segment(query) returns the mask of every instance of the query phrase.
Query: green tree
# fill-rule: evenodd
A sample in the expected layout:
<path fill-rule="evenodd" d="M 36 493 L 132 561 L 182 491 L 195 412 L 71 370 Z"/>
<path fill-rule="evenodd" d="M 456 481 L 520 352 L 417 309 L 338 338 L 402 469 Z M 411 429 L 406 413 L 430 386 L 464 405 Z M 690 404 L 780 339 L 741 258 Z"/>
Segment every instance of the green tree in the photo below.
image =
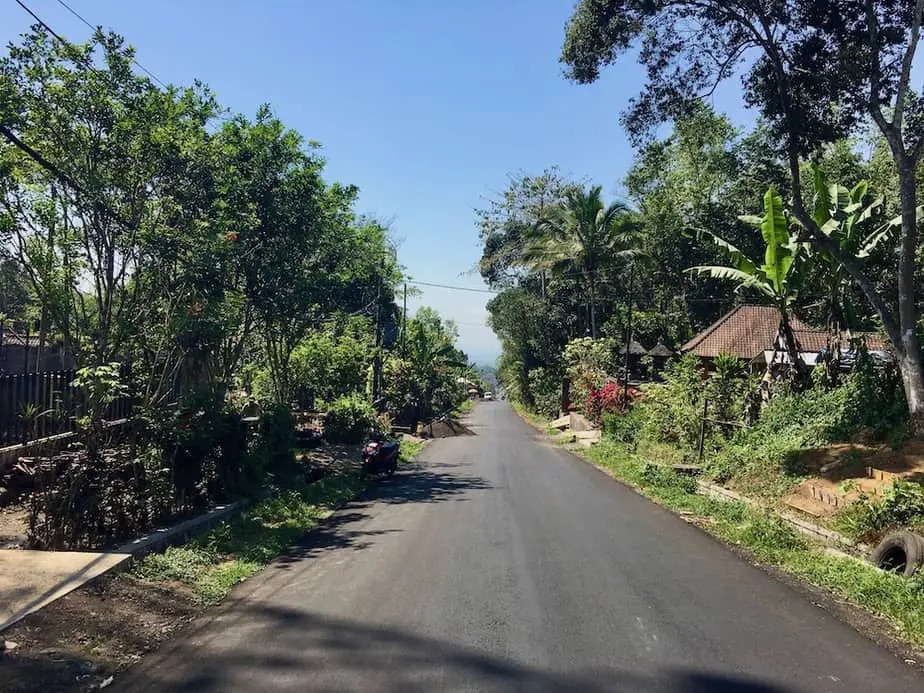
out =
<path fill-rule="evenodd" d="M 0 130 L 8 143 L 0 153 L 5 171 L 0 201 L 14 235 L 9 247 L 25 269 L 33 290 L 68 343 L 76 347 L 83 362 L 102 364 L 124 353 L 139 326 L 137 317 L 148 296 L 138 281 L 139 270 L 148 262 L 164 223 L 163 214 L 179 188 L 175 185 L 183 169 L 185 138 L 196 136 L 215 110 L 209 95 L 196 90 L 159 90 L 131 71 L 133 53 L 117 35 L 96 33 L 89 43 L 78 46 L 63 44 L 40 28 L 28 35 L 0 63 L 3 124 Z"/>
<path fill-rule="evenodd" d="M 601 198 L 602 187 L 596 186 L 588 190 L 569 190 L 561 203 L 545 211 L 538 221 L 524 251 L 524 263 L 534 272 L 548 271 L 556 275 L 577 274 L 582 278 L 590 309 L 590 331 L 593 338 L 597 336 L 597 304 L 601 269 L 613 265 L 619 260 L 631 257 L 635 251 L 631 245 L 638 224 L 628 207 L 623 203 L 615 202 L 606 207 Z"/>
<path fill-rule="evenodd" d="M 924 435 L 924 364 L 917 327 L 919 312 L 916 297 L 920 269 L 916 172 L 924 150 L 924 103 L 909 84 L 919 38 L 924 2 L 833 0 L 818 2 L 807 0 L 765 4 L 720 0 L 680 0 L 652 3 L 639 0 L 581 0 L 567 26 L 562 59 L 569 67 L 568 76 L 579 82 L 594 82 L 601 68 L 640 44 L 639 59 L 647 68 L 649 82 L 622 118 L 633 136 L 639 139 L 661 122 L 679 117 L 733 74 L 751 53 L 743 82 L 745 101 L 759 108 L 778 140 L 787 163 L 793 214 L 804 227 L 810 241 L 841 263 L 877 314 L 897 353 L 914 435 Z M 874 278 L 820 229 L 804 203 L 800 158 L 824 144 L 841 139 L 869 117 L 885 139 L 898 176 L 902 220 L 895 276 L 895 302 L 879 289 Z"/>
<path fill-rule="evenodd" d="M 837 183 L 829 184 L 826 175 L 819 164 L 812 163 L 812 176 L 814 196 L 812 203 L 813 218 L 818 227 L 836 243 L 843 253 L 861 263 L 872 255 L 879 245 L 888 241 L 895 233 L 900 223 L 900 218 L 885 223 L 883 216 L 884 198 L 880 196 L 870 200 L 868 181 L 859 181 L 851 190 Z M 844 266 L 826 250 L 816 249 L 813 253 L 818 272 L 817 282 L 821 289 L 821 299 L 828 329 L 835 335 L 856 326 L 856 319 L 853 315 L 846 297 L 850 288 L 850 278 Z"/>
<path fill-rule="evenodd" d="M 761 136 L 760 131 L 742 139 L 726 117 L 703 105 L 677 121 L 672 132 L 663 139 L 649 143 L 639 151 L 624 181 L 628 196 L 645 220 L 639 235 L 639 246 L 648 260 L 645 272 L 636 274 L 637 291 L 632 292 L 648 303 L 641 308 L 662 314 L 684 314 L 694 330 L 702 329 L 728 310 L 734 300 L 721 282 L 699 280 L 676 269 L 693 264 L 711 264 L 717 259 L 715 248 L 698 242 L 695 231 L 704 228 L 734 244 L 748 254 L 759 253 L 759 242 L 748 226 L 736 219 L 740 211 L 761 204 L 761 196 L 754 190 L 765 190 L 776 181 L 775 170 L 767 166 L 766 150 L 752 146 L 753 140 Z M 624 340 L 627 310 L 619 310 L 613 318 L 619 325 L 618 332 L 612 324 L 607 328 L 614 337 Z M 678 340 L 668 342 L 675 347 L 683 343 Z"/>
<path fill-rule="evenodd" d="M 477 225 L 483 248 L 479 269 L 483 278 L 490 284 L 497 287 L 508 287 L 521 277 L 523 266 L 523 252 L 534 229 L 546 211 L 564 202 L 568 192 L 580 189 L 580 185 L 562 176 L 556 167 L 550 167 L 537 176 L 523 174 L 510 177 L 507 187 L 499 197 L 488 200 L 485 207 L 476 211 Z"/>
<path fill-rule="evenodd" d="M 426 417 L 449 410 L 465 396 L 466 389 L 463 381 L 470 371 L 466 355 L 456 347 L 457 331 L 454 323 L 442 319 L 436 311 L 428 307 L 421 307 L 413 319 L 408 320 L 406 342 L 400 350 L 392 353 L 385 363 L 385 395 L 390 409 L 397 414 L 408 408 L 414 408 L 417 417 Z"/>
<path fill-rule="evenodd" d="M 552 297 L 543 299 L 535 287 L 520 286 L 508 289 L 491 299 L 487 305 L 490 326 L 501 341 L 502 355 L 498 367 L 498 376 L 511 397 L 529 405 L 533 403 L 529 374 L 531 370 L 542 367 L 552 372 L 563 374 L 562 352 L 570 334 L 574 333 L 574 314 Z"/>

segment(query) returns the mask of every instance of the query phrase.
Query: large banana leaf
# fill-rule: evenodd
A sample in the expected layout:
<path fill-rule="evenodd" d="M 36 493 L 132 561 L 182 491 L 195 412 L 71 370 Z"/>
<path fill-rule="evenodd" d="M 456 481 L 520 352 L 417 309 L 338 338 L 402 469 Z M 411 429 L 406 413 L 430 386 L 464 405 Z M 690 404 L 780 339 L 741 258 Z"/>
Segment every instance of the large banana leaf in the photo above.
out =
<path fill-rule="evenodd" d="M 765 213 L 761 226 L 761 232 L 766 244 L 765 259 L 764 264 L 761 269 L 771 284 L 774 292 L 778 296 L 783 296 L 785 280 L 794 260 L 794 249 L 790 241 L 787 219 L 783 212 L 783 205 L 781 197 L 772 186 L 764 196 Z"/>
<path fill-rule="evenodd" d="M 862 258 L 867 258 L 880 243 L 889 239 L 897 230 L 901 228 L 901 217 L 900 215 L 893 218 L 874 231 L 865 241 L 856 253 L 857 257 Z M 918 219 L 924 214 L 924 206 L 919 206 L 916 212 Z"/>
<path fill-rule="evenodd" d="M 745 288 L 755 288 L 770 297 L 776 297 L 772 287 L 760 273 L 753 274 L 736 268 L 721 266 L 695 266 L 686 270 L 686 272 L 702 276 L 708 276 L 712 278 L 738 282 L 740 287 Z"/>
<path fill-rule="evenodd" d="M 700 229 L 699 232 L 700 237 L 704 237 L 728 255 L 735 268 L 749 274 L 756 274 L 758 265 L 735 246 L 714 234 L 704 229 Z"/>
<path fill-rule="evenodd" d="M 823 172 L 818 164 L 813 162 L 812 167 L 814 194 L 813 219 L 818 226 L 823 229 L 831 219 L 831 198 L 828 187 L 825 181 Z"/>

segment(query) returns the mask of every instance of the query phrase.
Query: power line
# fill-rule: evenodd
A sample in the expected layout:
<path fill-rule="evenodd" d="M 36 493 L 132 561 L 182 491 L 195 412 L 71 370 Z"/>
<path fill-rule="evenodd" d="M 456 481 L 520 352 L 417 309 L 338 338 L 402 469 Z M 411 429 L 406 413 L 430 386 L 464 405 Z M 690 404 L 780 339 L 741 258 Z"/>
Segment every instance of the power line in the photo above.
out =
<path fill-rule="evenodd" d="M 448 285 L 411 280 L 409 279 L 407 283 L 416 285 L 460 291 L 464 291 L 478 293 L 499 294 L 500 292 L 488 289 L 482 289 Z"/>
<path fill-rule="evenodd" d="M 82 16 L 67 3 L 63 0 L 57 0 L 57 2 L 79 20 L 95 32 L 98 27 L 94 25 Z M 156 82 L 166 89 L 169 87 L 161 80 L 152 72 L 145 67 L 137 60 L 132 58 L 131 62 Z"/>
<path fill-rule="evenodd" d="M 48 160 L 39 152 L 20 139 L 12 130 L 5 125 L 0 124 L 0 134 L 10 143 L 22 151 L 43 168 L 80 194 L 87 194 L 82 186 L 72 179 L 57 166 Z M 70 43 L 57 33 L 21 0 L 15 0 L 17 4 L 31 16 L 47 31 L 64 46 L 71 47 Z M 94 200 L 100 209 L 113 219 L 127 227 L 134 226 L 121 218 L 120 214 L 109 207 L 104 201 Z M 85 62 L 87 68 L 97 73 L 100 73 L 92 64 Z"/>
<path fill-rule="evenodd" d="M 20 0 L 14 0 L 18 5 L 36 20 L 40 25 L 60 42 L 68 45 L 66 41 L 58 34 L 34 12 Z"/>
<path fill-rule="evenodd" d="M 35 20 L 40 25 L 56 39 L 64 45 L 68 46 L 72 45 L 68 41 L 50 27 L 48 23 L 43 20 L 21 0 L 14 1 Z M 131 58 L 131 62 L 144 72 L 156 82 L 166 89 L 167 85 L 149 70 L 142 65 L 135 58 Z M 62 0 L 57 0 L 61 5 L 86 25 L 94 31 L 98 28 L 94 26 Z M 94 67 L 88 64 L 87 66 L 96 71 Z"/>

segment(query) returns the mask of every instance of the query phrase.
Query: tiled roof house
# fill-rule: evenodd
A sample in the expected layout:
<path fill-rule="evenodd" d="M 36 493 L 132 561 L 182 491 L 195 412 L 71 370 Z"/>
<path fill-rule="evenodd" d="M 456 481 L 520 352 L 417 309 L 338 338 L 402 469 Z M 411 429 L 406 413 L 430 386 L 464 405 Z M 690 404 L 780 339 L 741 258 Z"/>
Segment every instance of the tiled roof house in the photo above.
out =
<path fill-rule="evenodd" d="M 735 308 L 681 347 L 681 353 L 693 353 L 708 361 L 723 353 L 728 353 L 748 362 L 768 363 L 773 356 L 775 349 L 779 352 L 783 349 L 779 343 L 779 327 L 780 317 L 776 308 L 768 306 L 744 305 Z M 792 315 L 790 322 L 806 363 L 812 366 L 818 353 L 828 345 L 828 335 L 827 331 L 814 329 Z M 889 343 L 878 334 L 856 332 L 852 335 L 865 337 L 870 351 L 889 351 Z"/>

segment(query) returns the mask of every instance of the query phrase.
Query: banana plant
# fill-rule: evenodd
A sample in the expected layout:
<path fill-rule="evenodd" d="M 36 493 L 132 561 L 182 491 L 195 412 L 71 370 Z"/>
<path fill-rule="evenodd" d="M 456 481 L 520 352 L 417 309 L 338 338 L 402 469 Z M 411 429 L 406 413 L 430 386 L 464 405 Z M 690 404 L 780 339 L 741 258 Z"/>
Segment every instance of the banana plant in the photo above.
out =
<path fill-rule="evenodd" d="M 881 218 L 884 208 L 884 198 L 880 196 L 867 203 L 869 188 L 868 181 L 862 181 L 851 189 L 836 183 L 829 184 L 818 163 L 812 163 L 814 197 L 813 202 L 813 217 L 821 231 L 831 238 L 848 256 L 862 260 L 869 257 L 880 244 L 888 241 L 901 226 L 901 216 L 883 222 Z M 836 260 L 829 252 L 813 246 L 812 254 L 822 269 L 821 278 L 824 286 L 823 303 L 827 315 L 828 329 L 834 334 L 840 334 L 854 323 L 844 299 L 850 279 L 842 264 Z"/>
<path fill-rule="evenodd" d="M 807 253 L 807 244 L 799 240 L 798 234 L 790 232 L 790 224 L 784 212 L 782 198 L 773 186 L 764 195 L 764 216 L 743 215 L 738 219 L 759 229 L 765 244 L 764 262 L 759 264 L 748 257 L 735 246 L 706 230 L 700 230 L 699 235 L 712 243 L 729 257 L 730 266 L 696 266 L 685 271 L 695 274 L 738 283 L 738 289 L 751 289 L 763 294 L 780 312 L 780 334 L 793 368 L 796 384 L 804 383 L 807 372 L 789 319 L 790 311 L 803 282 Z"/>

